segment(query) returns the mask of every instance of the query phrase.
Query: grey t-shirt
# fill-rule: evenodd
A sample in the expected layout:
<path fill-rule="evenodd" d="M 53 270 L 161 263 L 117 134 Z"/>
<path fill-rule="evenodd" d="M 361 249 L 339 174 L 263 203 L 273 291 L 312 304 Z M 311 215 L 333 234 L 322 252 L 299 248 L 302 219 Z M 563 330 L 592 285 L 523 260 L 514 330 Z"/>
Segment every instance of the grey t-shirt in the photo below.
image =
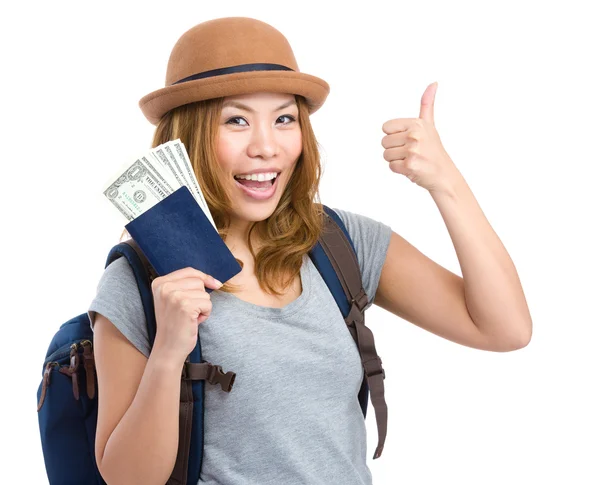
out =
<path fill-rule="evenodd" d="M 212 315 L 198 327 L 204 360 L 236 373 L 236 381 L 230 393 L 223 392 L 219 386 L 205 385 L 205 426 L 203 463 L 199 483 L 235 485 L 307 485 L 371 485 L 372 479 L 367 460 L 365 421 L 357 398 L 363 375 L 358 349 L 328 288 L 309 256 L 305 255 L 301 269 L 302 293 L 298 298 L 282 308 L 259 306 L 242 300 L 233 294 L 216 290 L 211 293 Z M 149 357 L 150 350 L 142 304 L 133 273 L 126 259 L 120 258 L 107 267 L 97 287 L 97 294 L 88 311 L 92 329 L 96 311 L 108 318 L 140 352 Z M 334 208 L 342 219 L 355 245 L 364 287 L 371 305 L 374 299 L 392 233 L 389 226 L 365 216 Z"/>

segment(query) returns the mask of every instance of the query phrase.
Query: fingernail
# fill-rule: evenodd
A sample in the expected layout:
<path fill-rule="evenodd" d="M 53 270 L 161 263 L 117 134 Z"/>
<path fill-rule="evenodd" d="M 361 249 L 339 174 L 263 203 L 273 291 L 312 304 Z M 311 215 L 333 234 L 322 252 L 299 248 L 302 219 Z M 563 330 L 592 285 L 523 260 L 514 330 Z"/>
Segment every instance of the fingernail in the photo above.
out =
<path fill-rule="evenodd" d="M 222 284 L 219 280 L 213 278 L 215 282 L 218 285 L 218 289 L 219 288 L 223 286 L 223 282 Z"/>

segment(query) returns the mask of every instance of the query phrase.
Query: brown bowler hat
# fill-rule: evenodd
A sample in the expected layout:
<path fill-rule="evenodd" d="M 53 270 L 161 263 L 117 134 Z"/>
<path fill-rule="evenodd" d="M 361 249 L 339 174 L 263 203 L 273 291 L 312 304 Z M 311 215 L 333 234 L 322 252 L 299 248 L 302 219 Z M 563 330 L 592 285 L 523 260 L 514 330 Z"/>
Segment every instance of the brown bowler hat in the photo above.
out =
<path fill-rule="evenodd" d="M 272 92 L 296 94 L 306 97 L 310 115 L 321 107 L 329 93 L 329 84 L 318 77 L 300 72 L 293 52 L 289 43 L 282 33 L 267 23 L 249 17 L 226 17 L 203 22 L 187 30 L 178 40 L 172 50 L 167 67 L 165 87 L 152 92 L 140 99 L 139 105 L 146 118 L 155 126 L 166 112 L 176 107 L 192 102 L 219 97 L 258 92 Z"/>

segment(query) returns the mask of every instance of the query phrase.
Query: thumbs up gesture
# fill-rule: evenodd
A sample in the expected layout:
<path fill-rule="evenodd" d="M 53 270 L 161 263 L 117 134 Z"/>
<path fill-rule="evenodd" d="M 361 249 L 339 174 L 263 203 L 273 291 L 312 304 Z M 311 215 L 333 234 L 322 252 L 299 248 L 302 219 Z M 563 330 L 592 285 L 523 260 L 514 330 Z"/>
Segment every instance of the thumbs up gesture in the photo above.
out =
<path fill-rule="evenodd" d="M 434 124 L 434 100 L 437 87 L 437 81 L 427 87 L 421 99 L 419 118 L 398 118 L 390 120 L 384 123 L 382 129 L 386 134 L 382 140 L 382 145 L 385 149 L 383 155 L 384 159 L 389 162 L 389 166 L 392 171 L 406 176 L 414 183 L 426 189 L 431 193 L 449 191 L 455 182 L 462 177 L 448 154 L 443 147 L 439 136 Z"/>

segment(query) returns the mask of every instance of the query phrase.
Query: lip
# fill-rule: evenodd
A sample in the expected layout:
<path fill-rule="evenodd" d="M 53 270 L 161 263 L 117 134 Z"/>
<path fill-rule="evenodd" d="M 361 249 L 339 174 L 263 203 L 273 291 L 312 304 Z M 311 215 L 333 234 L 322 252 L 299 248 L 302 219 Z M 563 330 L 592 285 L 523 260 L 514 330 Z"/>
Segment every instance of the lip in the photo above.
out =
<path fill-rule="evenodd" d="M 234 178 L 234 183 L 249 197 L 258 200 L 266 200 L 271 198 L 274 194 L 277 188 L 279 179 L 280 179 L 280 174 L 278 174 L 273 184 L 269 190 L 261 192 L 254 191 L 241 184 Z"/>

